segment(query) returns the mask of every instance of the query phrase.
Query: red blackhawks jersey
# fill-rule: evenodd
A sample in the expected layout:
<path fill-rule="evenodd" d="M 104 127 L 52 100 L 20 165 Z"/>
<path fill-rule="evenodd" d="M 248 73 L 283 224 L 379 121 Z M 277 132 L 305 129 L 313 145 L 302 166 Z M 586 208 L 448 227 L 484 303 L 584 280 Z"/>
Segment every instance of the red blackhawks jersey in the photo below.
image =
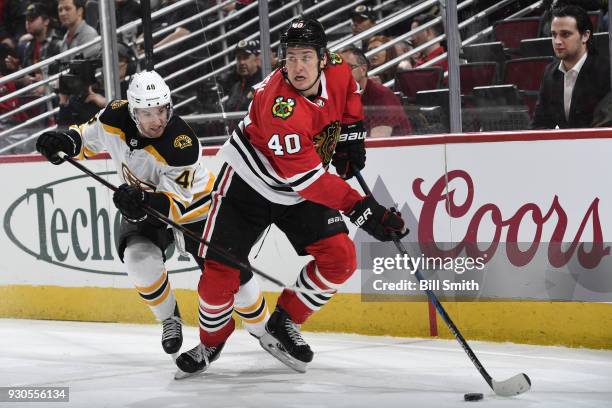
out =
<path fill-rule="evenodd" d="M 327 65 L 321 72 L 321 91 L 317 97 L 310 99 L 303 96 L 290 85 L 278 68 L 255 87 L 254 97 L 247 114 L 220 151 L 221 157 L 234 169 L 236 173 L 261 195 L 273 202 L 286 205 L 296 204 L 306 199 L 343 211 L 350 210 L 361 195 L 340 178 L 327 172 L 340 132 L 342 124 L 351 124 L 363 119 L 363 110 L 360 97 L 360 90 L 347 64 L 336 54 L 331 53 Z"/>

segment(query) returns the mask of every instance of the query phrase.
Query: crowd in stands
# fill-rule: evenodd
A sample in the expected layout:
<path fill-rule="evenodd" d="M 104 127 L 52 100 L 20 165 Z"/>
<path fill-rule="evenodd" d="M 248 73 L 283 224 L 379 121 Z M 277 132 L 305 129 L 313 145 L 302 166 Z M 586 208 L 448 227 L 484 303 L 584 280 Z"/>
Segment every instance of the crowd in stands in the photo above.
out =
<path fill-rule="evenodd" d="M 552 37 L 536 69 L 526 65 L 521 75 L 536 79 L 528 86 L 511 77 L 507 62 L 527 60 L 521 50 L 504 42 L 500 23 L 486 22 L 495 28 L 490 36 L 480 38 L 470 46 L 499 43 L 502 60 L 485 57 L 471 60 L 465 46 L 461 52 L 462 105 L 468 118 L 475 109 L 485 112 L 496 104 L 483 104 L 478 95 L 491 94 L 471 86 L 508 85 L 502 92 L 516 92 L 519 101 L 512 105 L 504 95 L 500 108 L 521 111 L 521 121 L 509 127 L 515 129 L 600 126 L 607 123 L 610 97 L 609 65 L 607 52 L 594 46 L 594 34 L 608 29 L 607 0 L 545 0 L 525 20 L 537 20 L 535 32 L 523 35 L 516 30 L 517 42 L 534 37 Z M 325 27 L 332 27 L 350 17 L 350 26 L 329 35 L 331 41 L 347 38 L 347 34 L 357 35 L 369 30 L 373 32 L 338 52 L 348 62 L 355 78 L 363 90 L 362 96 L 371 137 L 378 137 L 444 131 L 446 126 L 427 126 L 436 121 L 447 123 L 448 115 L 443 105 L 431 110 L 414 109 L 425 99 L 425 106 L 436 105 L 431 99 L 436 96 L 428 91 L 444 91 L 448 86 L 445 32 L 442 15 L 438 6 L 383 30 L 373 30 L 377 24 L 414 0 L 384 8 L 374 1 L 366 1 L 325 21 Z M 164 76 L 185 72 L 190 79 L 200 77 L 233 61 L 234 66 L 200 83 L 190 95 L 197 94 L 196 101 L 182 108 L 182 113 L 207 113 L 241 111 L 247 110 L 253 95 L 253 86 L 262 79 L 261 47 L 258 40 L 246 37 L 258 29 L 258 6 L 254 0 L 238 0 L 227 3 L 219 13 L 231 19 L 222 27 L 218 24 L 219 14 L 215 12 L 200 18 L 188 19 L 216 4 L 217 0 L 196 0 L 153 21 L 155 31 L 173 26 L 163 34 L 154 36 L 156 69 Z M 99 35 L 99 22 L 88 3 L 94 0 L 16 1 L 0 1 L 0 75 L 4 76 L 91 41 Z M 44 126 L 56 123 L 63 125 L 82 119 L 107 103 L 99 78 L 78 95 L 64 93 L 58 87 L 58 80 L 44 83 L 0 104 L 0 131 L 56 107 L 60 107 L 58 115 L 47 117 Z M 137 55 L 143 51 L 142 30 L 140 26 L 120 35 L 119 56 L 123 91 L 131 73 L 136 71 Z M 47 65 L 0 86 L 0 97 L 43 80 L 66 68 L 58 63 Z M 140 3 L 136 0 L 115 0 L 117 27 L 141 17 Z M 290 0 L 271 0 L 269 6 L 271 27 L 289 19 L 295 11 L 293 7 L 284 7 Z M 577 54 L 570 58 L 562 53 L 567 41 L 558 31 L 559 20 L 568 23 L 577 40 Z M 417 70 L 420 75 L 431 72 L 435 80 L 420 90 L 403 86 Z M 53 101 L 8 115 L 13 109 L 52 92 L 58 95 Z M 495 63 L 495 75 L 467 74 L 468 69 L 484 62 Z M 473 120 L 466 130 L 482 130 L 493 129 L 483 116 Z M 224 58 L 204 64 L 198 62 L 231 46 L 235 49 Z M 80 57 L 93 60 L 100 57 L 100 46 L 84 50 Z M 172 4 L 179 0 L 152 1 L 153 11 Z M 498 22 L 516 10 L 497 10 L 492 16 Z M 301 1 L 302 10 L 316 4 L 319 0 Z M 568 15 L 561 13 L 569 4 L 579 7 Z M 462 39 L 476 31 L 473 27 L 461 31 Z M 518 0 L 515 6 L 519 8 L 534 2 Z M 315 19 L 330 12 L 322 7 Z M 278 65 L 274 48 L 272 69 Z M 495 5 L 495 1 L 484 1 L 483 7 Z M 224 41 L 210 41 L 223 34 Z M 595 76 L 603 81 L 593 85 Z M 278 40 L 274 32 L 270 42 Z"/>

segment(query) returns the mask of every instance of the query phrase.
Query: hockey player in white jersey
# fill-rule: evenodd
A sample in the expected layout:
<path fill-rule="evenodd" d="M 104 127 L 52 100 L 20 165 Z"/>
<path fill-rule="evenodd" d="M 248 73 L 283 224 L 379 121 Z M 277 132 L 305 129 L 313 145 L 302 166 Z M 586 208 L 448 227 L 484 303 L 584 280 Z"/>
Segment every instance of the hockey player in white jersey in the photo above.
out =
<path fill-rule="evenodd" d="M 122 182 L 112 199 L 123 216 L 117 250 L 122 261 L 126 263 L 128 274 L 137 291 L 163 326 L 162 347 L 167 354 L 176 355 L 182 344 L 182 323 L 178 306 L 172 291 L 165 266 L 165 249 L 173 238 L 179 251 L 191 253 L 201 270 L 204 261 L 197 255 L 199 243 L 183 239 L 182 234 L 155 218 L 147 215 L 143 208 L 144 203 L 201 236 L 210 205 L 210 196 L 215 180 L 214 175 L 200 163 L 201 146 L 192 129 L 173 110 L 170 89 L 159 74 L 153 71 L 145 71 L 135 75 L 127 91 L 128 100 L 115 100 L 84 124 L 72 126 L 66 131 L 51 131 L 43 133 L 37 141 L 37 150 L 53 164 L 59 164 L 64 161 L 56 155 L 61 150 L 71 157 L 86 158 L 105 150 L 110 154 Z M 257 281 L 251 273 L 244 271 L 241 276 L 241 286 L 235 308 L 239 316 L 245 310 L 244 326 L 253 334 L 259 337 L 265 332 L 264 325 L 268 310 Z M 258 316 L 251 315 L 253 310 L 258 310 Z"/>

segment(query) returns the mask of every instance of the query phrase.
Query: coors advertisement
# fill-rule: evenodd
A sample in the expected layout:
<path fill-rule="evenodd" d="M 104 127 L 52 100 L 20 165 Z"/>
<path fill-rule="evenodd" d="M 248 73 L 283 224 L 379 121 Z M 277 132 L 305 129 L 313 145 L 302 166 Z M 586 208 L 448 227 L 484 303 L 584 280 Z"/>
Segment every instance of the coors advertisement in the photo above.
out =
<path fill-rule="evenodd" d="M 411 231 L 403 240 L 407 253 L 400 252 L 393 243 L 378 242 L 346 221 L 358 253 L 359 269 L 343 288 L 343 292 L 360 293 L 364 301 L 403 301 L 424 300 L 424 290 L 432 290 L 443 300 L 471 301 L 510 300 L 612 301 L 612 264 L 610 254 L 612 203 L 612 187 L 606 186 L 607 174 L 612 174 L 609 153 L 612 149 L 612 139 L 578 139 L 546 140 L 432 144 L 401 140 L 370 145 L 363 175 L 377 200 L 385 205 L 393 205 L 401 212 Z M 112 287 L 126 285 L 124 267 L 118 259 L 114 243 L 120 217 L 113 205 L 111 192 L 71 166 L 53 166 L 43 161 L 0 161 L 0 177 L 5 180 L 0 201 L 3 217 L 0 284 L 41 284 Z M 297 256 L 282 233 L 273 227 L 256 246 L 250 259 L 254 265 L 289 285 L 308 258 Z M 167 253 L 174 286 L 194 289 L 199 273 L 191 259 L 180 256 L 172 246 Z M 87 166 L 114 183 L 118 182 L 111 161 L 100 159 L 84 162 Z M 203 163 L 215 172 L 221 167 L 219 158 L 204 155 Z M 265 285 L 266 290 L 278 290 L 275 286 Z M 351 184 L 360 191 L 359 185 L 352 179 Z M 415 277 L 417 269 L 423 279 Z"/>

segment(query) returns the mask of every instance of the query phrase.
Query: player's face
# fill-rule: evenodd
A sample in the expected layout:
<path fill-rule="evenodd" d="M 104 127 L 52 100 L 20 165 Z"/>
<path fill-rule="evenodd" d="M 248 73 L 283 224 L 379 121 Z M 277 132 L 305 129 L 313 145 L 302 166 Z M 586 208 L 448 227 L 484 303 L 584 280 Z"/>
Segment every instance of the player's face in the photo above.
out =
<path fill-rule="evenodd" d="M 142 108 L 133 110 L 138 121 L 139 127 L 141 132 L 144 137 L 153 138 L 161 137 L 166 127 L 168 120 L 168 107 L 164 106 L 162 107 Z"/>
<path fill-rule="evenodd" d="M 590 31 L 586 31 L 581 35 L 577 27 L 576 21 L 574 17 L 564 16 L 566 17 L 554 17 L 551 23 L 551 31 L 553 47 L 556 57 L 567 62 L 574 63 L 580 59 L 586 50 L 586 43 L 590 35 Z"/>
<path fill-rule="evenodd" d="M 288 78 L 292 85 L 297 89 L 305 96 L 315 94 L 318 90 L 319 78 L 318 80 L 320 65 L 321 63 L 316 52 L 313 48 L 288 47 L 285 64 Z"/>

